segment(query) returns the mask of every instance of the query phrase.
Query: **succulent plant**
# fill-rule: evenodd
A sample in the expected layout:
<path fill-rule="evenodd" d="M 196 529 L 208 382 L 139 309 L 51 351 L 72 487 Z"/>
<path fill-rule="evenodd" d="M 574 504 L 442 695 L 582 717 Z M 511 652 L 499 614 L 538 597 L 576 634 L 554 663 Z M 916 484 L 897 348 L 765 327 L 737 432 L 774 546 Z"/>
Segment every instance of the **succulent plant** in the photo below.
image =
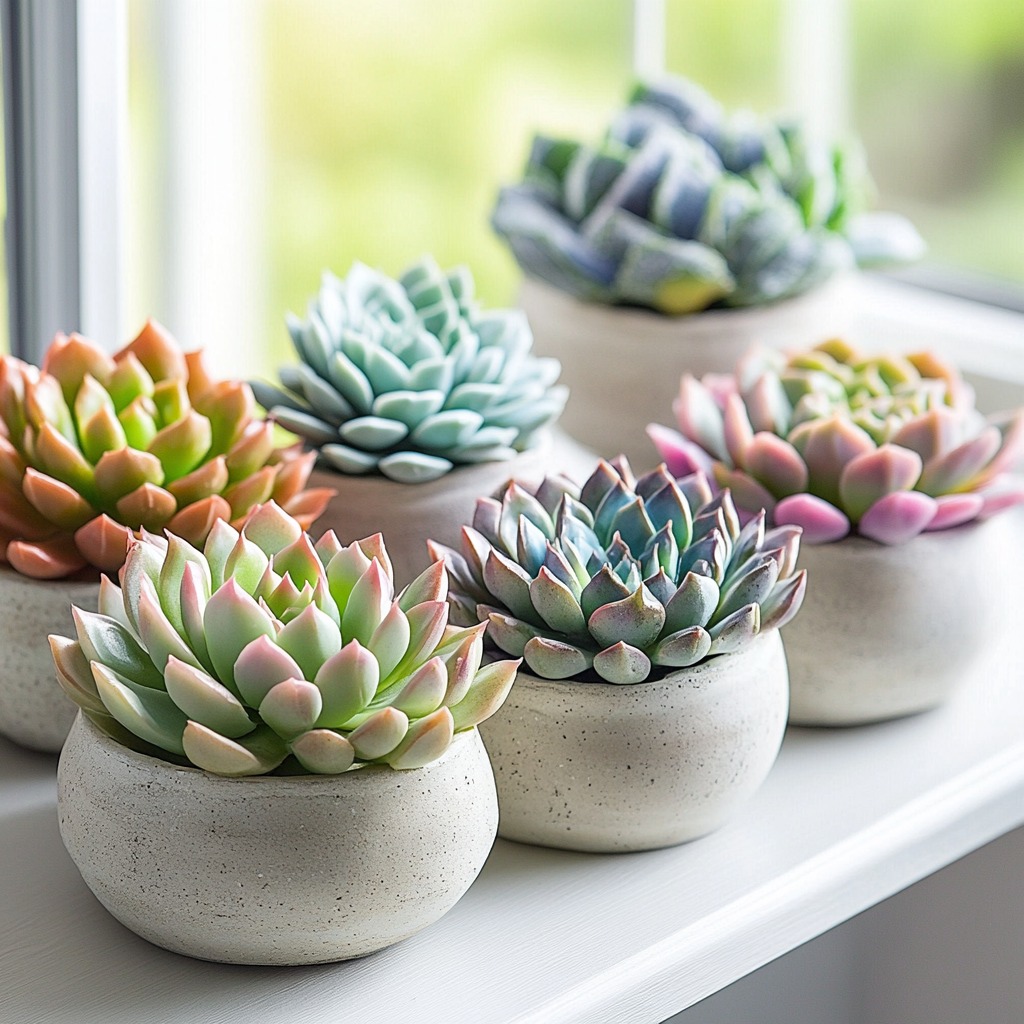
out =
<path fill-rule="evenodd" d="M 729 115 L 696 84 L 672 79 L 656 86 L 638 85 L 628 106 L 613 120 L 605 138 L 595 146 L 575 141 L 536 136 L 521 184 L 501 190 L 493 216 L 493 227 L 505 238 L 524 271 L 578 297 L 597 302 L 639 305 L 672 315 L 690 313 L 713 305 L 750 306 L 801 294 L 843 268 L 915 260 L 923 253 L 923 241 L 908 221 L 895 215 L 865 213 L 872 189 L 859 146 L 816 144 L 799 124 L 759 117 L 745 110 Z"/>
<path fill-rule="evenodd" d="M 760 632 L 782 626 L 798 611 L 804 595 L 806 574 L 795 569 L 801 530 L 791 525 L 766 531 L 763 513 L 742 527 L 727 490 L 713 498 L 708 481 L 700 473 L 675 481 L 663 466 L 635 480 L 624 458 L 601 463 L 580 489 L 564 478 L 548 477 L 535 489 L 511 481 L 501 497 L 479 499 L 471 527 L 463 527 L 461 552 L 432 543 L 432 555 L 446 563 L 453 583 L 449 597 L 455 617 L 464 622 L 486 621 L 489 639 L 504 652 L 524 659 L 533 672 L 545 678 L 574 678 L 632 684 L 742 648 Z"/>
<path fill-rule="evenodd" d="M 345 474 L 379 473 L 399 482 L 414 483 L 438 479 L 458 464 L 505 460 L 533 445 L 537 433 L 555 419 L 565 405 L 567 388 L 554 385 L 560 370 L 559 362 L 531 355 L 532 335 L 523 313 L 513 310 L 481 312 L 473 296 L 473 277 L 463 268 L 444 273 L 429 256 L 407 270 L 398 281 L 356 262 L 344 281 L 327 273 L 305 321 L 289 318 L 289 331 L 302 363 L 279 372 L 284 390 L 258 381 L 253 384 L 257 397 L 277 421 L 315 446 L 324 462 Z"/>
<path fill-rule="evenodd" d="M 241 523 L 254 505 L 273 498 L 308 526 L 319 515 L 332 494 L 326 490 L 303 491 L 314 458 L 293 448 L 274 448 L 272 423 L 253 419 L 255 403 L 248 384 L 210 379 L 200 352 L 182 353 L 162 326 L 150 320 L 130 344 L 113 356 L 79 335 L 56 335 L 40 370 L 10 356 L 0 361 L 0 559 L 25 575 L 43 578 L 66 577 L 89 565 L 108 572 L 120 568 L 135 529 L 167 529 L 201 546 L 217 520 Z"/>
<path fill-rule="evenodd" d="M 389 559 L 380 534 L 342 546 L 332 531 L 314 543 L 295 520 L 271 502 L 256 509 L 241 531 L 218 519 L 202 550 L 169 533 L 166 540 L 147 533 L 131 544 L 119 587 L 103 577 L 97 613 L 73 609 L 77 638 L 50 637 L 58 677 L 65 690 L 98 726 L 130 747 L 228 776 L 263 774 L 277 770 L 332 774 L 372 761 L 400 768 L 420 767 L 445 753 L 455 732 L 467 730 L 497 710 L 511 686 L 519 662 L 502 660 L 481 667 L 484 625 L 455 628 L 448 625 L 447 578 L 443 565 L 434 564 L 396 596 Z"/>
<path fill-rule="evenodd" d="M 1024 491 L 1008 484 L 1005 473 L 1024 447 L 1024 411 L 987 418 L 975 409 L 972 390 L 954 369 L 931 353 L 863 357 L 843 341 L 833 340 L 795 355 L 755 349 L 740 361 L 734 375 L 684 376 L 675 408 L 680 433 L 653 424 L 647 430 L 672 473 L 705 472 L 730 491 L 743 511 L 767 510 L 770 523 L 802 525 L 807 543 L 825 543 L 845 537 L 854 527 L 861 536 L 886 544 L 904 543 L 923 531 L 944 529 L 988 516 L 1005 507 L 1024 501 Z"/>

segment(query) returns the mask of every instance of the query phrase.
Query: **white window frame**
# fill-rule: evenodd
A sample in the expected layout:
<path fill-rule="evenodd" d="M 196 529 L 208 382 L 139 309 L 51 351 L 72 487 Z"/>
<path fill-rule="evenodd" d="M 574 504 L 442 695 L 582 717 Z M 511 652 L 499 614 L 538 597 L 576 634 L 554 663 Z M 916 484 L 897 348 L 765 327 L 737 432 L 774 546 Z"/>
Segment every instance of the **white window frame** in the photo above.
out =
<path fill-rule="evenodd" d="M 8 210 L 5 229 L 8 273 L 10 337 L 12 353 L 36 362 L 56 331 L 80 330 L 114 342 L 119 336 L 124 217 L 122 207 L 127 131 L 127 0 L 0 0 L 3 51 Z"/>

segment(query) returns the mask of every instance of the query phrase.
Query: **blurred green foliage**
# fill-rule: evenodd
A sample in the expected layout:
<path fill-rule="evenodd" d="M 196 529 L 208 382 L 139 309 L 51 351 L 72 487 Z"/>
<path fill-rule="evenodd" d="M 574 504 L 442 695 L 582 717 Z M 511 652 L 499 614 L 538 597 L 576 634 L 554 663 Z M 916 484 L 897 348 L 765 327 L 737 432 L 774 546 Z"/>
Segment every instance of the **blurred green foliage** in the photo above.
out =
<path fill-rule="evenodd" d="M 325 267 L 343 275 L 356 258 L 394 275 L 428 250 L 444 265 L 468 263 L 486 304 L 514 302 L 518 271 L 487 223 L 498 185 L 518 179 L 533 131 L 595 138 L 623 101 L 631 78 L 631 0 L 462 0 L 252 0 L 262 22 L 269 185 L 265 212 L 267 363 L 290 357 L 283 313 L 302 312 Z M 911 215 L 931 245 L 931 259 L 1024 281 L 1024 21 L 1020 0 L 848 0 L 852 126 L 865 138 L 882 205 Z M 782 101 L 784 0 L 666 0 L 668 67 L 699 82 L 728 104 L 777 111 Z M 137 167 L 143 169 L 134 208 L 151 217 L 160 169 L 152 154 L 153 112 L 163 101 L 141 74 L 133 101 Z"/>
<path fill-rule="evenodd" d="M 498 184 L 518 176 L 534 125 L 544 122 L 555 130 L 598 132 L 630 82 L 630 4 L 625 0 L 595 4 L 586 0 L 500 0 L 426 4 L 397 0 L 371 3 L 270 1 L 266 6 L 266 69 L 270 166 L 269 252 L 271 265 L 268 316 L 281 321 L 282 309 L 302 312 L 325 266 L 344 275 L 355 258 L 395 275 L 425 252 L 432 252 L 443 266 L 469 263 L 484 301 L 492 305 L 512 302 L 517 272 L 511 258 L 491 232 L 488 221 Z"/>

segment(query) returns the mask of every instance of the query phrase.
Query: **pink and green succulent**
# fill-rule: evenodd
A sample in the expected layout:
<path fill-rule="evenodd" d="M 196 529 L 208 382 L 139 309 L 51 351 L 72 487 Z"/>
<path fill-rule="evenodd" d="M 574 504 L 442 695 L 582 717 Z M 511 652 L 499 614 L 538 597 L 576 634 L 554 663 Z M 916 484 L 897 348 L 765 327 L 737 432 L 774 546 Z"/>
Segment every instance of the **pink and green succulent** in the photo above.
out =
<path fill-rule="evenodd" d="M 88 567 L 114 573 L 122 564 L 136 530 L 168 530 L 201 546 L 216 522 L 226 519 L 240 526 L 255 505 L 274 499 L 307 526 L 316 519 L 333 493 L 328 490 L 304 490 L 315 457 L 295 447 L 275 448 L 272 423 L 254 418 L 255 402 L 248 384 L 235 380 L 217 381 L 210 377 L 199 351 L 184 353 L 161 326 L 150 320 L 131 343 L 113 356 L 80 335 L 57 335 L 38 369 L 10 356 L 0 361 L 0 560 L 26 576 L 60 579 Z"/>
<path fill-rule="evenodd" d="M 987 517 L 1008 506 L 1024 502 L 1024 491 L 1006 475 L 1024 447 L 1024 410 L 986 418 L 975 408 L 972 389 L 955 370 L 931 353 L 864 357 L 844 342 L 833 340 L 791 356 L 756 349 L 741 360 L 734 375 L 684 376 L 675 406 L 679 432 L 653 424 L 647 431 L 672 473 L 703 471 L 731 492 L 738 506 L 748 515 L 763 508 L 775 525 L 800 525 L 807 543 L 825 543 L 841 539 L 851 532 L 885 544 L 904 543 L 922 532 L 945 529 Z"/>
<path fill-rule="evenodd" d="M 380 534 L 343 546 L 330 531 L 315 544 L 296 521 L 271 502 L 256 509 L 240 532 L 219 519 L 201 550 L 171 533 L 165 539 L 146 533 L 131 546 L 118 586 L 103 577 L 97 613 L 73 609 L 77 638 L 50 637 L 59 680 L 68 694 L 102 730 L 134 749 L 231 777 L 280 771 L 337 774 L 370 762 L 401 769 L 419 767 L 443 755 L 456 733 L 471 729 L 499 708 L 514 680 L 518 661 L 482 662 L 484 625 L 450 626 L 445 566 L 436 563 L 396 594 L 390 561 Z"/>
<path fill-rule="evenodd" d="M 763 513 L 742 527 L 728 490 L 713 498 L 708 481 L 700 473 L 677 481 L 662 466 L 636 480 L 623 458 L 600 463 L 581 488 L 560 477 L 547 477 L 535 488 L 511 481 L 501 497 L 478 499 L 472 526 L 463 527 L 460 551 L 432 544 L 432 554 L 446 563 L 453 583 L 448 597 L 459 622 L 486 621 L 489 640 L 504 653 L 523 658 L 530 669 L 541 677 L 628 684 L 660 677 L 710 657 L 738 652 L 762 632 L 782 626 L 796 614 L 804 597 L 806 573 L 795 569 L 801 530 L 790 525 L 766 530 Z"/>

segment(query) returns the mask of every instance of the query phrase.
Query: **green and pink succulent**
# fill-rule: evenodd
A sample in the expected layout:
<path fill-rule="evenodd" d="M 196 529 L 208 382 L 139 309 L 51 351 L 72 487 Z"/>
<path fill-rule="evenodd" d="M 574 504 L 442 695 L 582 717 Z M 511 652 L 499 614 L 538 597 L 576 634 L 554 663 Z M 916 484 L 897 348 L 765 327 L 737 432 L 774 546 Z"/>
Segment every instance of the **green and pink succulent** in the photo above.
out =
<path fill-rule="evenodd" d="M 807 543 L 828 543 L 853 532 L 884 544 L 902 544 L 922 532 L 945 529 L 987 517 L 1006 507 L 1024 502 L 1024 490 L 1006 475 L 1024 447 L 1024 410 L 986 418 L 975 407 L 972 389 L 955 370 L 931 353 L 863 357 L 846 343 L 834 340 L 792 356 L 757 349 L 740 361 L 733 375 L 684 376 L 675 406 L 679 432 L 653 424 L 647 430 L 671 472 L 682 475 L 702 470 L 730 492 L 745 515 L 764 509 L 774 525 L 801 525 Z"/>
<path fill-rule="evenodd" d="M 432 556 L 445 562 L 452 580 L 449 597 L 456 620 L 467 623 L 485 621 L 490 641 L 503 652 L 522 659 L 540 677 L 629 684 L 660 677 L 710 657 L 737 652 L 763 631 L 781 627 L 797 613 L 805 593 L 806 573 L 796 569 L 801 529 L 788 525 L 766 531 L 763 513 L 742 527 L 728 490 L 713 498 L 709 483 L 700 473 L 677 481 L 662 466 L 636 480 L 623 458 L 600 464 L 581 488 L 560 477 L 547 477 L 535 488 L 511 481 L 500 498 L 479 498 L 472 525 L 463 528 L 460 551 L 432 543 Z"/>
<path fill-rule="evenodd" d="M 275 447 L 272 423 L 254 418 L 255 402 L 248 384 L 235 380 L 215 381 L 209 376 L 200 351 L 184 353 L 161 326 L 150 320 L 131 343 L 113 356 L 82 336 L 57 334 L 39 369 L 9 356 L 0 361 L 0 560 L 24 575 L 41 578 L 63 578 L 88 567 L 114 573 L 122 564 L 136 530 L 160 531 L 166 528 L 196 545 L 203 545 L 215 523 L 226 519 L 239 526 L 255 505 L 274 499 L 307 526 L 319 516 L 333 492 L 326 490 L 304 490 L 315 457 L 296 448 Z"/>
<path fill-rule="evenodd" d="M 315 543 L 295 520 L 271 502 L 256 509 L 240 531 L 218 519 L 201 549 L 170 533 L 166 539 L 147 533 L 132 543 L 118 586 L 103 577 L 97 613 L 73 609 L 77 638 L 50 637 L 59 680 L 68 694 L 101 729 L 133 749 L 226 776 L 258 775 L 276 771 L 336 774 L 370 762 L 401 769 L 419 767 L 443 755 L 456 733 L 469 730 L 499 708 L 513 682 L 518 661 L 482 662 L 484 625 L 450 626 L 445 566 L 436 563 L 396 594 L 390 562 L 380 534 L 343 546 L 331 531 Z"/>

